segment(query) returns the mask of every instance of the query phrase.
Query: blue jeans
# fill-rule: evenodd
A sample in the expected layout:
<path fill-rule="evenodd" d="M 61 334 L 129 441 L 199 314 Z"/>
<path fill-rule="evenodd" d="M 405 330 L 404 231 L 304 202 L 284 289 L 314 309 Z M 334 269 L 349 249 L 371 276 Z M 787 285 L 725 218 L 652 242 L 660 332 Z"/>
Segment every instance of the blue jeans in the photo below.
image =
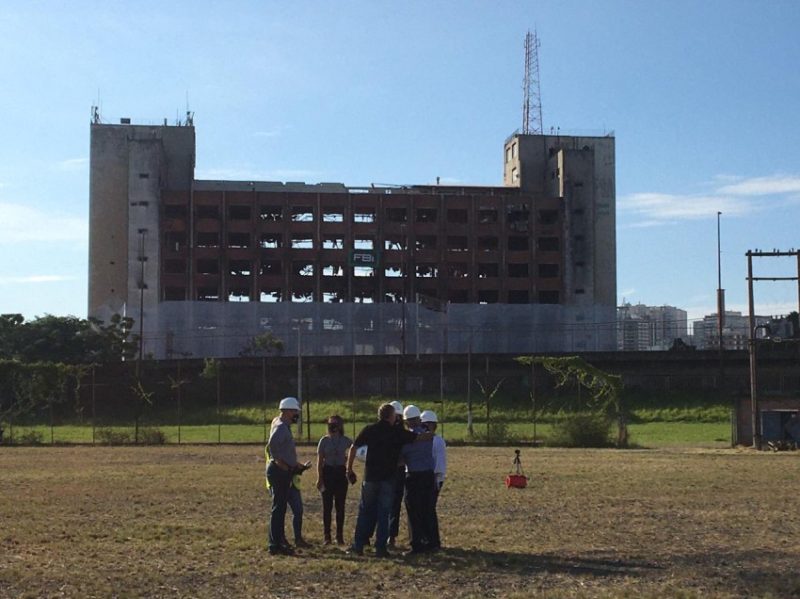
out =
<path fill-rule="evenodd" d="M 267 477 L 270 483 L 270 488 L 272 496 L 272 503 L 269 528 L 269 548 L 273 550 L 279 549 L 282 545 L 286 544 L 285 529 L 285 517 L 291 480 L 289 472 L 280 469 L 274 462 L 270 462 L 267 469 Z"/>
<path fill-rule="evenodd" d="M 376 481 L 363 481 L 361 489 L 361 496 L 353 545 L 356 549 L 361 550 L 371 534 L 372 530 L 376 528 L 376 537 L 375 546 L 376 550 L 384 550 L 387 544 L 389 525 L 389 518 L 392 508 L 396 483 L 394 476 L 386 480 Z"/>
<path fill-rule="evenodd" d="M 295 541 L 301 540 L 302 536 L 303 508 L 302 498 L 300 490 L 293 486 L 291 484 L 288 493 L 287 502 L 293 513 L 293 517 L 292 524 Z"/>

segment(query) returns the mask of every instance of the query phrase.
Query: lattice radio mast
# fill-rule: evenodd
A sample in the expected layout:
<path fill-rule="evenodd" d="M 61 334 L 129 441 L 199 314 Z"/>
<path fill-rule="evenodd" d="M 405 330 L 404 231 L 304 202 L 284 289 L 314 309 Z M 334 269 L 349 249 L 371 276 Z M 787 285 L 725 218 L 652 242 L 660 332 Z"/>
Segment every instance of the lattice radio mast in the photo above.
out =
<path fill-rule="evenodd" d="M 543 130 L 539 64 L 538 51 L 540 44 L 536 31 L 532 32 L 528 31 L 525 38 L 525 70 L 523 84 L 524 97 L 523 102 L 523 119 L 522 134 L 542 134 Z"/>

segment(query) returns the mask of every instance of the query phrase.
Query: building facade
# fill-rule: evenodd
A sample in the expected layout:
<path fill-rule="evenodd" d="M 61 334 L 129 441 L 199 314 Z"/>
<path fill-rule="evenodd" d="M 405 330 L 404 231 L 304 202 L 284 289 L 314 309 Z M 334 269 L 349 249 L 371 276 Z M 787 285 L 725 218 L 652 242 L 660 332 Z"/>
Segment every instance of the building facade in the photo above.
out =
<path fill-rule="evenodd" d="M 500 187 L 424 186 L 352 188 L 336 183 L 313 184 L 248 181 L 194 180 L 195 130 L 191 122 L 178 126 L 141 126 L 124 122 L 117 125 L 91 124 L 89 313 L 104 320 L 122 311 L 136 320 L 145 340 L 145 352 L 154 356 L 236 356 L 253 336 L 269 331 L 285 341 L 286 351 L 312 354 L 560 351 L 613 349 L 616 284 L 615 255 L 613 137 L 589 138 L 517 135 L 508 139 L 506 168 L 524 174 Z M 547 159 L 527 148 L 545 146 Z"/>
<path fill-rule="evenodd" d="M 722 333 L 723 349 L 728 350 L 748 350 L 749 336 L 749 317 L 737 311 L 725 311 L 724 316 Z M 717 313 L 704 316 L 702 320 L 694 321 L 693 326 L 694 343 L 698 349 L 719 349 L 719 334 Z M 771 317 L 755 315 L 756 326 L 767 325 L 771 321 Z"/>
<path fill-rule="evenodd" d="M 676 339 L 688 343 L 687 312 L 671 306 L 648 306 L 641 304 L 633 305 L 624 302 L 617 310 L 617 322 L 618 326 L 617 341 L 617 348 L 622 351 L 661 351 L 671 349 Z"/>

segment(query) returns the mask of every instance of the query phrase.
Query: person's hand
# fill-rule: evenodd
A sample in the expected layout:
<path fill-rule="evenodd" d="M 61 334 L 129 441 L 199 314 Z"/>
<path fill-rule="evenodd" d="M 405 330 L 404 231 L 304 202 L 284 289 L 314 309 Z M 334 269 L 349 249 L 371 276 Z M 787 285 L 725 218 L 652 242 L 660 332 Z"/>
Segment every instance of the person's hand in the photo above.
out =
<path fill-rule="evenodd" d="M 357 477 L 354 471 L 350 469 L 347 473 L 347 478 L 350 484 L 353 485 L 357 482 Z"/>
<path fill-rule="evenodd" d="M 323 492 L 324 488 L 324 484 L 323 481 L 318 479 L 316 483 L 316 485 L 317 489 L 321 492 Z"/>

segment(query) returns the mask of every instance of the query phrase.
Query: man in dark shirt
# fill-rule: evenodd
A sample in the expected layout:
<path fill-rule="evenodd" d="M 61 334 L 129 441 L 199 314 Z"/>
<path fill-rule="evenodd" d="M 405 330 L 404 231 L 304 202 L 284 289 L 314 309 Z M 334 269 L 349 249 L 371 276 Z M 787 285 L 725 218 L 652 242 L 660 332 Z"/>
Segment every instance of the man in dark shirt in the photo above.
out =
<path fill-rule="evenodd" d="M 393 426 L 395 414 L 394 407 L 390 404 L 383 404 L 379 409 L 378 415 L 379 419 L 376 423 L 366 426 L 356 438 L 348 453 L 347 474 L 350 479 L 353 475 L 353 464 L 357 447 L 367 445 L 367 451 L 365 472 L 361 490 L 361 496 L 354 539 L 348 552 L 363 556 L 363 548 L 373 529 L 376 529 L 375 557 L 388 557 L 387 547 L 389 520 L 394 495 L 397 464 L 402 446 L 418 439 L 427 441 L 433 436 L 429 433 L 419 434 Z"/>

